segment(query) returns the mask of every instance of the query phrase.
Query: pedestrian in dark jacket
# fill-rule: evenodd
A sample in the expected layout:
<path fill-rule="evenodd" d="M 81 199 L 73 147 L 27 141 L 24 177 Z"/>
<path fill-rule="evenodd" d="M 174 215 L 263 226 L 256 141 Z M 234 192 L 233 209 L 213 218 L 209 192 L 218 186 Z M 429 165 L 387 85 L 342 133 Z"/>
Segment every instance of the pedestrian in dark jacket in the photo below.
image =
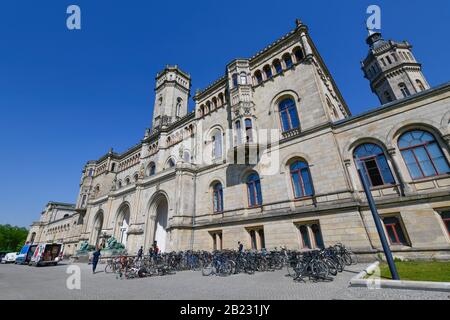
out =
<path fill-rule="evenodd" d="M 137 255 L 137 259 L 140 260 L 141 260 L 143 255 L 143 249 L 142 245 L 138 251 Z"/>
<path fill-rule="evenodd" d="M 101 255 L 101 248 L 99 247 L 97 247 L 97 249 L 93 254 L 92 264 L 93 266 L 93 274 L 95 274 L 97 265 L 100 257 Z"/>

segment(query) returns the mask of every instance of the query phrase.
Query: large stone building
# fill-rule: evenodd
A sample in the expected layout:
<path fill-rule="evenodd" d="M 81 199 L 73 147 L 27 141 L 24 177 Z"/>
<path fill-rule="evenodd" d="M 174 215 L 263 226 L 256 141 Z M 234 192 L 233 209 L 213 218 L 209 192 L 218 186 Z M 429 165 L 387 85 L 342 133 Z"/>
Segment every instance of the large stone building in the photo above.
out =
<path fill-rule="evenodd" d="M 66 243 L 66 253 L 71 254 L 85 240 L 94 245 L 103 239 L 113 236 L 125 245 L 131 254 L 141 246 L 147 249 L 155 239 L 162 251 L 234 248 L 240 240 L 248 248 L 272 248 L 284 245 L 291 249 L 313 248 L 342 243 L 362 254 L 375 254 L 381 250 L 379 238 L 358 176 L 357 165 L 367 174 L 391 245 L 396 255 L 445 257 L 450 251 L 449 223 L 450 213 L 450 170 L 449 166 L 450 116 L 450 83 L 430 88 L 407 42 L 385 41 L 378 32 L 368 36 L 369 53 L 362 63 L 363 72 L 382 105 L 367 112 L 353 116 L 309 35 L 307 26 L 297 20 L 296 28 L 249 59 L 237 59 L 227 64 L 225 74 L 205 89 L 194 94 L 195 111 L 187 111 L 192 78 L 177 66 L 168 66 L 157 75 L 152 128 L 147 130 L 142 140 L 124 153 L 109 152 L 97 160 L 87 162 L 82 174 L 78 198 L 74 207 L 50 202 L 39 223 L 32 224 L 29 237 L 38 242 L 59 241 Z M 51 211 L 64 205 L 70 214 L 52 216 Z"/>

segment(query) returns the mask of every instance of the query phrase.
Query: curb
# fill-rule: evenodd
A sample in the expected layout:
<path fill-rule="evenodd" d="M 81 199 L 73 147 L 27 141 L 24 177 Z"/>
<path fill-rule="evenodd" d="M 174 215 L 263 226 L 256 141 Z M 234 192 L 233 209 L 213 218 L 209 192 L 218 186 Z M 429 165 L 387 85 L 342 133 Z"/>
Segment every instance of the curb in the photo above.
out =
<path fill-rule="evenodd" d="M 379 266 L 379 262 L 375 262 L 362 271 L 357 275 L 350 280 L 349 287 L 365 287 L 369 289 L 393 289 L 414 290 L 431 291 L 435 291 L 450 292 L 450 282 L 439 282 L 417 281 L 392 280 L 380 279 L 364 279 L 365 276 L 372 273 Z"/>

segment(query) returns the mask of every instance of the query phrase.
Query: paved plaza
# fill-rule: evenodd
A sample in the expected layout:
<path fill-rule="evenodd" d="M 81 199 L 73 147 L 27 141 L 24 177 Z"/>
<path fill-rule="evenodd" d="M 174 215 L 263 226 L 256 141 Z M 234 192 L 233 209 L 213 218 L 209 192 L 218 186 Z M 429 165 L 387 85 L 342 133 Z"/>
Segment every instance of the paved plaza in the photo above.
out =
<path fill-rule="evenodd" d="M 296 283 L 290 278 L 285 276 L 285 270 L 279 271 L 249 275 L 241 274 L 228 277 L 205 277 L 199 272 L 188 271 L 162 277 L 155 277 L 140 279 L 122 280 L 118 279 L 112 274 L 103 273 L 104 265 L 99 265 L 98 272 L 94 275 L 87 264 L 76 264 L 81 269 L 81 290 L 69 290 L 66 285 L 67 278 L 71 275 L 65 273 L 70 264 L 62 264 L 55 267 L 35 267 L 15 265 L 0 265 L 0 299 L 134 299 L 147 299 L 151 300 L 170 299 L 207 300 L 211 299 L 226 300 L 234 299 L 241 300 L 262 300 L 267 299 L 286 300 L 347 299 L 449 299 L 450 294 L 442 292 L 429 292 L 410 290 L 397 290 L 387 289 L 371 290 L 364 288 L 349 288 L 348 284 L 350 279 L 367 265 L 358 265 L 349 267 L 347 271 L 340 274 L 332 282 L 322 283 Z"/>

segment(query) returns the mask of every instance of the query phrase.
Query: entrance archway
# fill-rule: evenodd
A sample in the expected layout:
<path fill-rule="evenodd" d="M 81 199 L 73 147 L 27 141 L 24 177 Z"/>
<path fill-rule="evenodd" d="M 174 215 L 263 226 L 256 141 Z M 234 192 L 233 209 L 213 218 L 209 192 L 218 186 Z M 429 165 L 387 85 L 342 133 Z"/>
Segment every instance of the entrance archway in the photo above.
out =
<path fill-rule="evenodd" d="M 167 230 L 168 224 L 168 208 L 169 208 L 167 196 L 163 192 L 159 192 L 159 193 L 153 196 L 150 202 L 149 209 L 149 213 L 146 232 L 145 241 L 145 246 L 147 250 L 152 245 L 155 240 L 159 248 L 160 252 L 165 252 L 168 248 L 168 234 Z"/>
<path fill-rule="evenodd" d="M 126 247 L 128 235 L 128 231 L 130 220 L 130 208 L 128 204 L 124 204 L 119 208 L 118 213 L 116 217 L 115 230 L 114 235 L 117 241 L 121 243 Z"/>
<path fill-rule="evenodd" d="M 102 228 L 103 224 L 103 213 L 104 212 L 100 211 L 96 214 L 94 221 L 91 237 L 91 243 L 95 246 L 97 246 L 99 243 Z"/>
<path fill-rule="evenodd" d="M 156 213 L 155 225 L 154 234 L 154 241 L 156 241 L 159 248 L 161 252 L 165 252 L 166 250 L 167 231 L 168 211 L 168 205 L 167 200 L 164 196 L 159 202 L 157 206 Z"/>

